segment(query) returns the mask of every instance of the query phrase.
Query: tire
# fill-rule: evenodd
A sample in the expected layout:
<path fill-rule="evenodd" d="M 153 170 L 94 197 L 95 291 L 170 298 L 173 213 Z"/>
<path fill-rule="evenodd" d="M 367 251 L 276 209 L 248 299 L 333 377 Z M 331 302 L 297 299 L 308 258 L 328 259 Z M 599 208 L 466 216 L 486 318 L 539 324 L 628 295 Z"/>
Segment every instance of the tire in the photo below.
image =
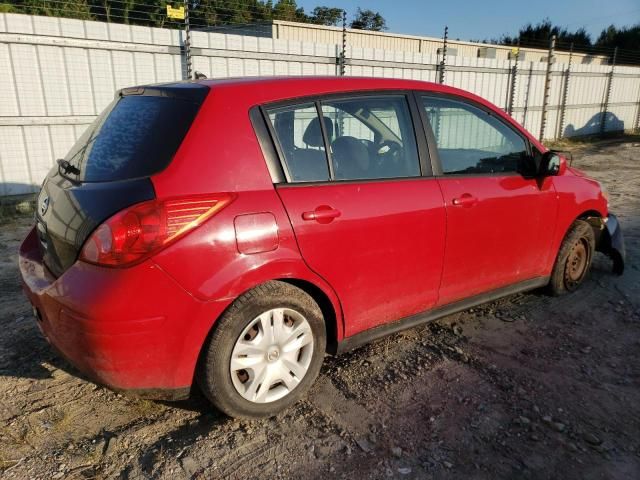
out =
<path fill-rule="evenodd" d="M 569 229 L 560 247 L 552 272 L 548 288 L 550 293 L 555 296 L 561 295 L 575 291 L 583 282 L 589 272 L 592 262 L 595 249 L 595 236 L 592 227 L 586 222 L 582 220 L 576 220 Z"/>
<path fill-rule="evenodd" d="M 205 396 L 220 410 L 231 417 L 253 419 L 274 416 L 299 400 L 312 384 L 319 372 L 323 361 L 326 345 L 326 332 L 322 313 L 316 302 L 302 290 L 285 282 L 271 281 L 248 291 L 237 299 L 219 319 L 203 348 L 196 374 L 197 381 Z M 263 388 L 264 381 L 269 381 L 269 388 Z"/>

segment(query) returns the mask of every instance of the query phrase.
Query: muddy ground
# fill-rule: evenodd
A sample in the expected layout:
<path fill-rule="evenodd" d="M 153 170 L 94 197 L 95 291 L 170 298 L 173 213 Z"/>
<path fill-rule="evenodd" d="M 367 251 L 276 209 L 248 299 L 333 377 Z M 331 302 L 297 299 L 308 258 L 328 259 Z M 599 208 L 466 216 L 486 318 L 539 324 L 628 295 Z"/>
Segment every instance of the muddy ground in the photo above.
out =
<path fill-rule="evenodd" d="M 31 222 L 26 216 L 0 223 L 0 477 L 7 478 L 397 478 L 640 478 L 640 168 L 640 142 L 628 139 L 576 146 L 574 164 L 603 182 L 611 194 L 612 210 L 619 215 L 627 240 L 628 262 L 624 277 L 612 276 L 608 259 L 599 255 L 587 283 L 574 295 L 553 299 L 537 292 L 515 295 L 391 337 L 338 358 L 328 357 L 316 385 L 305 400 L 277 418 L 254 422 L 234 421 L 214 411 L 199 394 L 181 403 L 159 403 L 122 396 L 76 377 L 73 368 L 54 354 L 39 333 L 19 284 L 16 251 Z"/>

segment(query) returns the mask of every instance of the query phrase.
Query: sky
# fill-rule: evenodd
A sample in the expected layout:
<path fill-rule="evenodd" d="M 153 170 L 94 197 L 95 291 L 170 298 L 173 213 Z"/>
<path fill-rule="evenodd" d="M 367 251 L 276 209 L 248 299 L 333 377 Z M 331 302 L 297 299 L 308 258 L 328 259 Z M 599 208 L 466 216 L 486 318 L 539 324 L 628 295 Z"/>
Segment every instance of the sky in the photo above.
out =
<path fill-rule="evenodd" d="M 595 41 L 601 31 L 609 25 L 626 26 L 640 22 L 640 0 L 530 0 L 526 1 L 490 0 L 442 0 L 438 1 L 418 0 L 297 0 L 298 5 L 304 7 L 307 13 L 311 12 L 315 6 L 322 5 L 343 8 L 347 11 L 349 21 L 355 13 L 358 7 L 380 12 L 387 21 L 388 32 L 440 37 L 443 33 L 444 25 L 449 25 L 449 38 L 465 40 L 478 40 L 498 38 L 503 34 L 516 34 L 520 27 L 530 22 L 535 24 L 547 16 L 553 23 L 575 30 L 583 26 Z"/>

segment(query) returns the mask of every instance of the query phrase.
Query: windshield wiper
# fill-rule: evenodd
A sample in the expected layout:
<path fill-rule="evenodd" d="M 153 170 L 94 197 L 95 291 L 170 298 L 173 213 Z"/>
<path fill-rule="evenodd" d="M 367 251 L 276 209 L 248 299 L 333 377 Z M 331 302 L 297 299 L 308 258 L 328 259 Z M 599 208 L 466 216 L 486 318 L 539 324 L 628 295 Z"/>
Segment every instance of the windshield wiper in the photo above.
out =
<path fill-rule="evenodd" d="M 64 159 L 56 159 L 59 166 L 59 170 L 61 170 L 63 175 L 70 173 L 74 175 L 79 176 L 81 172 L 79 168 L 69 162 L 85 152 L 91 143 L 92 144 L 98 137 L 98 133 L 96 133 L 87 140 L 86 144 L 82 147 L 73 155 L 68 160 Z"/>
<path fill-rule="evenodd" d="M 57 164 L 59 165 L 59 169 L 63 171 L 61 172 L 64 174 L 70 173 L 76 176 L 80 174 L 80 169 L 79 169 L 66 160 L 61 158 L 62 159 L 57 159 Z"/>

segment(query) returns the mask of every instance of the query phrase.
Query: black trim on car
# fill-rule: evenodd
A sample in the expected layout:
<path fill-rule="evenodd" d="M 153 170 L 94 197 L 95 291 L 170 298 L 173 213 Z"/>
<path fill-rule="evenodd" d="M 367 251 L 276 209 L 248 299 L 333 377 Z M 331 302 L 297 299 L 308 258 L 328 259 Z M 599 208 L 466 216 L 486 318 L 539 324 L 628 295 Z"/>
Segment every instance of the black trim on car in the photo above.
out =
<path fill-rule="evenodd" d="M 467 298 L 393 322 L 370 329 L 344 339 L 338 343 L 333 354 L 340 354 L 361 346 L 375 340 L 443 317 L 509 295 L 541 287 L 547 285 L 549 281 L 549 276 L 542 276 L 513 284 Z"/>
<path fill-rule="evenodd" d="M 426 144 L 429 156 L 429 167 L 430 174 L 436 177 L 442 175 L 442 171 L 440 165 L 439 153 L 438 153 L 436 140 L 427 118 L 425 110 L 422 104 L 421 97 L 425 92 L 415 91 L 410 92 L 413 99 L 414 105 L 417 110 L 417 122 L 414 121 L 417 127 L 419 123 L 421 135 L 420 136 Z"/>
<path fill-rule="evenodd" d="M 329 181 L 335 181 L 335 175 L 332 154 L 330 146 L 331 142 L 329 138 L 324 120 L 324 114 L 323 114 L 321 102 L 317 101 L 314 103 L 320 126 L 321 134 L 323 139 L 324 147 L 325 158 L 327 162 L 329 177 Z"/>
<path fill-rule="evenodd" d="M 264 117 L 264 113 L 261 108 L 256 106 L 250 109 L 249 115 L 252 125 L 262 151 L 270 174 L 272 179 L 273 183 L 281 183 L 286 181 L 287 177 L 282 164 L 279 159 L 276 147 L 276 143 L 273 139 L 269 129 L 270 122 Z"/>
<path fill-rule="evenodd" d="M 331 181 L 332 180 L 322 181 L 302 182 L 280 183 L 275 186 L 279 188 L 293 188 L 306 187 L 311 185 L 316 186 L 327 186 L 336 185 L 334 186 L 349 184 L 357 184 L 380 183 L 392 181 L 396 182 L 413 181 L 435 180 L 435 177 L 413 176 L 415 177 L 393 177 L 369 179 L 355 179 Z"/>
<path fill-rule="evenodd" d="M 419 105 L 417 102 L 413 91 L 407 91 L 407 101 L 409 105 L 410 115 L 418 149 L 418 156 L 420 165 L 421 177 L 429 177 L 433 176 L 433 170 L 431 153 L 427 139 L 423 132 L 424 132 L 424 126 L 421 118 Z"/>

